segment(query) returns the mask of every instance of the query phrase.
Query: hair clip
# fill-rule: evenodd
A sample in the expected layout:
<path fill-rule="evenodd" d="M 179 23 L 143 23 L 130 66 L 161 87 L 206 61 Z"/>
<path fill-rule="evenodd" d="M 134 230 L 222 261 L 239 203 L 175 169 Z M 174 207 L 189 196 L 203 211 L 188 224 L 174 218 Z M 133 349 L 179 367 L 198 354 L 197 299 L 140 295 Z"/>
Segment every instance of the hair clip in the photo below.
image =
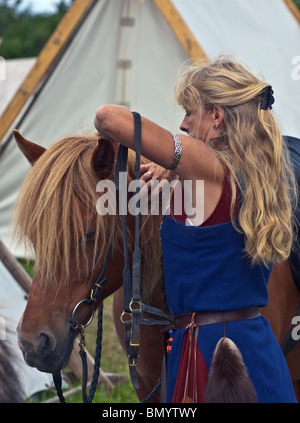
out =
<path fill-rule="evenodd" d="M 268 86 L 264 88 L 262 94 L 261 109 L 265 110 L 269 108 L 271 111 L 272 107 L 272 106 L 275 101 L 274 95 L 273 97 L 274 92 L 271 86 Z"/>

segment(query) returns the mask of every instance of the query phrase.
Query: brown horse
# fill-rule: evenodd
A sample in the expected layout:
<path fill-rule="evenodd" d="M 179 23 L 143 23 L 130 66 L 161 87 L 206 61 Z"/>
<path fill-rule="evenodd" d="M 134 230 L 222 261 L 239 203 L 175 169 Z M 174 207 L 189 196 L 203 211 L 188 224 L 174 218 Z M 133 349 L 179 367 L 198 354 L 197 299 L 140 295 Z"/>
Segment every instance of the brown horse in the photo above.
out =
<path fill-rule="evenodd" d="M 24 139 L 19 133 L 15 131 L 15 137 L 19 147 L 33 166 L 27 177 L 21 190 L 16 213 L 16 225 L 22 238 L 29 239 L 36 253 L 36 270 L 27 305 L 18 327 L 20 347 L 28 364 L 46 372 L 56 373 L 67 365 L 76 335 L 71 329 L 73 307 L 88 294 L 99 272 L 107 249 L 112 238 L 115 216 L 100 216 L 96 211 L 97 194 L 96 189 L 97 182 L 102 179 L 112 179 L 114 172 L 115 151 L 112 143 L 94 136 L 66 138 L 54 144 L 47 150 Z M 269 283 L 269 305 L 261 311 L 269 320 L 278 341 L 282 342 L 289 328 L 300 298 L 300 294 L 294 283 L 288 261 L 274 266 Z M 143 216 L 141 229 L 142 277 L 142 301 L 164 310 L 161 282 L 162 275 L 159 230 L 161 220 L 160 216 Z M 163 352 L 161 326 L 142 327 L 139 362 L 137 369 L 140 387 L 137 391 L 138 399 L 142 399 L 153 389 L 160 375 Z M 114 293 L 114 314 L 116 329 L 121 343 L 125 351 L 123 326 L 119 318 L 123 310 L 122 273 L 123 266 L 122 237 L 118 230 L 114 245 L 113 253 L 106 274 L 108 282 L 104 286 L 96 306 L 106 297 Z M 298 401 L 300 400 L 300 343 L 286 356 Z M 88 321 L 91 308 L 83 305 L 75 316 L 82 322 Z M 134 157 L 130 157 L 128 170 L 129 180 L 133 177 Z M 128 232 L 133 235 L 134 227 L 133 218 L 128 213 Z M 152 401 L 159 401 L 158 394 Z"/>

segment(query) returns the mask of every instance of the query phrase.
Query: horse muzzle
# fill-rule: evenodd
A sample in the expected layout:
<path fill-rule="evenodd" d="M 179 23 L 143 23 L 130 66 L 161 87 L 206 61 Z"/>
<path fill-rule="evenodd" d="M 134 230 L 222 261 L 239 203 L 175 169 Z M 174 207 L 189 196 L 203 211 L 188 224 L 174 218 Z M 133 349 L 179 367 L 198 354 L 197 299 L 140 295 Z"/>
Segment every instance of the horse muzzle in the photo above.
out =
<path fill-rule="evenodd" d="M 51 333 L 44 331 L 35 337 L 27 337 L 19 330 L 18 344 L 23 354 L 24 359 L 27 364 L 32 367 L 36 367 L 40 371 L 50 373 L 60 372 L 68 363 L 72 352 L 74 340 L 76 335 L 77 334 L 70 330 L 66 340 L 65 338 L 62 342 L 58 342 Z"/>

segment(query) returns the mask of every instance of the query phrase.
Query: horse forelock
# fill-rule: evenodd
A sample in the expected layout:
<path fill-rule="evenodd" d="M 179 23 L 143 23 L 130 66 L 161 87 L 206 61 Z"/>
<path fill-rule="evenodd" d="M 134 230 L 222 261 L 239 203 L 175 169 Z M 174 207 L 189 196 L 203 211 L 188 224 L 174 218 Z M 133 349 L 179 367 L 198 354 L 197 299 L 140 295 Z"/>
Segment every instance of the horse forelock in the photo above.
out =
<path fill-rule="evenodd" d="M 101 216 L 97 214 L 96 209 L 97 194 L 96 189 L 97 182 L 101 179 L 101 172 L 96 173 L 91 164 L 93 155 L 97 147 L 98 137 L 92 135 L 83 137 L 68 137 L 52 145 L 39 159 L 33 166 L 23 184 L 17 203 L 15 217 L 15 225 L 19 236 L 27 245 L 34 246 L 36 270 L 45 287 L 68 282 L 70 277 L 70 269 L 75 267 L 79 272 L 87 263 L 86 235 L 90 232 L 95 232 L 95 244 L 92 267 L 96 265 L 97 260 L 101 260 L 105 249 L 111 238 L 111 228 L 113 216 Z M 109 159 L 112 163 L 107 163 L 107 167 L 103 168 L 103 175 L 108 176 L 108 168 L 113 166 L 112 153 Z M 93 268 L 89 268 L 89 273 L 92 273 Z"/>
<path fill-rule="evenodd" d="M 112 146 L 107 140 L 103 142 L 103 154 L 101 158 L 101 146 L 97 149 L 98 161 L 102 167 L 97 169 L 97 174 L 91 163 L 99 140 L 96 135 L 82 137 L 78 136 L 65 138 L 52 145 L 39 159 L 30 170 L 22 186 L 16 206 L 15 219 L 15 226 L 18 236 L 26 245 L 29 249 L 34 247 L 35 255 L 35 269 L 45 289 L 49 287 L 56 288 L 61 285 L 67 287 L 70 277 L 70 271 L 75 269 L 79 273 L 85 267 L 91 277 L 96 265 L 102 261 L 112 239 L 115 216 L 97 214 L 96 205 L 99 195 L 96 191 L 96 186 L 100 179 L 113 178 L 114 155 Z M 149 299 L 154 288 L 161 278 L 161 259 L 159 237 L 160 216 L 143 216 L 141 227 L 141 248 L 143 259 L 142 267 L 143 277 L 143 289 L 144 297 Z M 95 232 L 95 238 L 92 265 L 88 260 L 85 239 L 90 232 Z M 128 182 L 135 178 L 135 153 L 129 151 L 128 172 Z M 121 225 L 119 225 L 118 236 L 120 236 Z"/>

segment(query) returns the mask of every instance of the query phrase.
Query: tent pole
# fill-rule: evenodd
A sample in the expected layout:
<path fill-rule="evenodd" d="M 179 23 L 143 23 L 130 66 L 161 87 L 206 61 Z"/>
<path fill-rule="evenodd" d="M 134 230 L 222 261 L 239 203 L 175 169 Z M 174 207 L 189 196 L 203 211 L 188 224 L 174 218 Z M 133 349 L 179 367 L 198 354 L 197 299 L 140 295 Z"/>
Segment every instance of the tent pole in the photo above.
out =
<path fill-rule="evenodd" d="M 24 290 L 27 294 L 31 287 L 32 281 L 30 277 L 27 273 L 23 267 L 7 248 L 0 239 L 0 259 L 13 277 Z"/>
<path fill-rule="evenodd" d="M 291 12 L 299 24 L 300 24 L 300 11 L 296 5 L 293 1 L 294 0 L 283 0 L 288 8 Z"/>
<path fill-rule="evenodd" d="M 171 0 L 153 0 L 154 3 L 163 16 L 175 35 L 185 51 L 189 56 L 193 60 L 201 58 L 205 59 L 207 56 L 205 52 L 195 37 Z"/>
<path fill-rule="evenodd" d="M 0 118 L 0 141 L 1 141 L 29 99 L 38 87 L 47 74 L 62 50 L 70 39 L 72 35 L 95 1 L 96 0 L 75 0 L 75 1 L 66 13 L 49 39 L 38 57 L 32 69 L 29 73 L 4 111 Z"/>

